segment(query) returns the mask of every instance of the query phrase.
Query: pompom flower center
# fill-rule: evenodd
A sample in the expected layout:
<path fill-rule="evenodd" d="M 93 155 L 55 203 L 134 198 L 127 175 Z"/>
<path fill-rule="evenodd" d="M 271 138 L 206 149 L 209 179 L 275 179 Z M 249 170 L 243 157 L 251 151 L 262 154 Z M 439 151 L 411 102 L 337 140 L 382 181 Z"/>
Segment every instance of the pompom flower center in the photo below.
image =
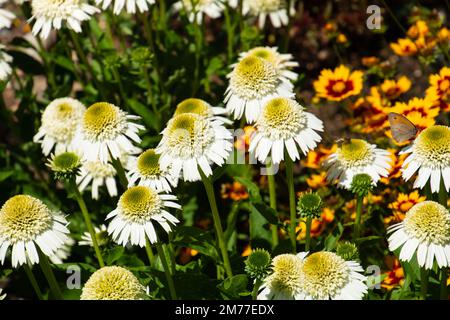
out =
<path fill-rule="evenodd" d="M 301 267 L 302 263 L 300 259 L 296 256 L 292 254 L 283 254 L 277 256 L 273 259 L 272 266 L 273 272 L 267 279 L 269 287 L 273 290 L 277 291 L 284 292 L 289 295 L 295 295 L 299 290 L 299 282 L 301 278 Z"/>
<path fill-rule="evenodd" d="M 350 271 L 344 259 L 336 254 L 329 252 L 318 252 L 310 255 L 305 259 L 301 268 L 302 272 L 302 276 L 301 283 L 305 291 L 314 298 L 326 298 L 338 294 L 342 288 L 346 285 L 349 280 Z"/>
<path fill-rule="evenodd" d="M 257 126 L 261 131 L 269 136 L 273 140 L 293 138 L 301 129 L 305 127 L 307 120 L 302 106 L 301 106 L 294 100 L 286 98 L 274 98 L 266 104 L 260 117 L 257 122 Z"/>
<path fill-rule="evenodd" d="M 273 64 L 275 64 L 277 60 L 277 57 L 275 53 L 271 50 L 267 48 L 262 47 L 258 47 L 249 51 L 249 56 L 253 56 L 258 57 L 265 60 L 270 62 Z"/>
<path fill-rule="evenodd" d="M 204 101 L 200 99 L 191 98 L 183 101 L 179 104 L 178 104 L 175 112 L 174 115 L 177 115 L 185 113 L 193 113 L 198 114 L 204 116 L 208 116 L 209 114 L 209 105 Z"/>
<path fill-rule="evenodd" d="M 432 201 L 425 201 L 417 204 L 408 211 L 404 220 L 405 229 L 409 236 L 413 236 L 422 242 L 431 243 L 438 245 L 446 245 L 450 243 L 450 213 L 444 206 Z"/>
<path fill-rule="evenodd" d="M 349 168 L 358 166 L 362 166 L 368 163 L 372 160 L 373 155 L 371 151 L 370 146 L 366 141 L 359 139 L 351 139 L 349 143 L 344 143 L 337 151 L 339 158 L 346 167 Z"/>
<path fill-rule="evenodd" d="M 416 139 L 413 146 L 413 152 L 420 162 L 426 166 L 431 167 L 450 167 L 450 128 L 445 126 L 435 125 L 424 130 Z"/>
<path fill-rule="evenodd" d="M 275 89 L 278 83 L 278 76 L 276 70 L 270 62 L 255 56 L 248 56 L 240 61 L 236 67 L 230 79 L 230 83 L 237 93 L 237 94 L 246 99 L 249 100 L 266 96 Z"/>
<path fill-rule="evenodd" d="M 97 178 L 101 178 L 114 176 L 116 173 L 116 171 L 112 165 L 108 163 L 104 164 L 99 161 L 88 161 L 84 163 L 84 167 L 94 179 Z"/>
<path fill-rule="evenodd" d="M 92 105 L 85 112 L 83 120 L 83 126 L 84 132 L 88 139 L 93 140 L 99 140 L 112 139 L 122 132 L 126 125 L 126 117 L 120 109 L 112 104 L 104 102 L 100 102 Z"/>
<path fill-rule="evenodd" d="M 159 160 L 160 156 L 159 154 L 156 154 L 154 149 L 149 149 L 144 152 L 138 157 L 137 162 L 137 167 L 141 175 L 148 177 L 159 175 L 161 173 L 160 168 Z"/>
<path fill-rule="evenodd" d="M 65 18 L 71 15 L 75 9 L 79 9 L 82 0 L 37 0 L 31 1 L 32 11 L 33 9 L 33 14 L 38 15 L 42 15 L 48 18 Z"/>
<path fill-rule="evenodd" d="M 34 240 L 37 236 L 50 229 L 53 222 L 52 215 L 48 207 L 41 201 L 33 197 L 26 195 L 17 195 L 6 201 L 0 210 L 0 238 L 5 238 L 13 244 L 20 241 L 29 241 Z"/>
<path fill-rule="evenodd" d="M 120 197 L 118 207 L 120 208 L 121 212 L 123 218 L 131 222 L 141 223 L 149 220 L 155 215 L 159 214 L 161 211 L 162 202 L 158 194 L 152 189 L 148 187 L 142 186 L 136 186 L 130 188 Z"/>
<path fill-rule="evenodd" d="M 82 300 L 139 300 L 145 298 L 145 290 L 136 277 L 129 271 L 121 267 L 113 266 L 108 266 L 100 269 L 93 274 L 86 283 L 83 289 L 81 297 Z"/>
<path fill-rule="evenodd" d="M 251 0 L 253 1 L 248 1 L 248 5 L 249 5 L 251 11 L 255 13 L 264 12 L 271 12 L 280 10 L 284 8 L 285 6 L 285 0 Z"/>

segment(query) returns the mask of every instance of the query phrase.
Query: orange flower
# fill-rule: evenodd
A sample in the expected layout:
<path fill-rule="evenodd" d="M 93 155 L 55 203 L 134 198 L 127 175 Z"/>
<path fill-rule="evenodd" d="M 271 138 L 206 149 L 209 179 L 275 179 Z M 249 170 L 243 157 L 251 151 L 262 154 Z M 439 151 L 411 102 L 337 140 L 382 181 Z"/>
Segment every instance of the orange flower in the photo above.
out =
<path fill-rule="evenodd" d="M 418 50 L 423 54 L 430 54 L 433 49 L 435 48 L 436 44 L 436 40 L 423 37 L 420 37 L 414 42 Z"/>
<path fill-rule="evenodd" d="M 406 92 L 410 89 L 411 85 L 411 81 L 405 76 L 401 76 L 397 81 L 393 80 L 385 80 L 381 85 L 381 89 L 384 94 L 386 98 L 392 100 L 397 98 L 402 94 Z"/>
<path fill-rule="evenodd" d="M 221 185 L 221 195 L 222 199 L 230 199 L 234 201 L 238 201 L 248 199 L 249 195 L 247 191 L 245 186 L 240 183 L 236 181 L 232 182 L 234 183 L 225 183 Z"/>
<path fill-rule="evenodd" d="M 321 215 L 321 219 L 312 219 L 311 226 L 311 237 L 314 238 L 318 237 L 325 229 L 327 225 L 333 222 L 335 217 L 335 213 L 334 210 L 328 208 L 324 208 Z M 298 235 L 297 239 L 300 240 L 305 239 L 306 235 L 306 225 L 304 221 L 300 221 L 299 225 L 295 228 Z"/>
<path fill-rule="evenodd" d="M 407 116 L 414 112 L 418 112 L 422 117 L 427 118 L 434 118 L 438 116 L 439 112 L 439 108 L 433 105 L 433 101 L 429 99 L 425 98 L 425 99 L 414 97 L 406 103 L 402 102 L 397 102 L 391 110 L 391 111 Z"/>
<path fill-rule="evenodd" d="M 389 271 L 385 273 L 386 277 L 382 280 L 381 286 L 385 289 L 389 291 L 393 289 L 394 287 L 403 285 L 404 279 L 404 273 L 400 263 L 398 259 L 396 258 L 388 258 L 388 264 L 391 265 L 391 271 Z"/>
<path fill-rule="evenodd" d="M 250 142 L 252 135 L 256 130 L 254 126 L 248 125 L 243 128 L 244 134 L 238 136 L 235 142 L 235 148 L 240 151 L 243 152 L 247 152 L 249 148 Z"/>
<path fill-rule="evenodd" d="M 443 67 L 438 74 L 430 75 L 429 80 L 430 87 L 426 91 L 427 98 L 430 100 L 434 100 L 434 105 L 439 107 L 445 111 L 450 111 L 450 67 Z"/>
<path fill-rule="evenodd" d="M 438 33 L 438 38 L 440 42 L 446 42 L 450 40 L 450 34 L 449 30 L 445 27 L 444 27 L 440 29 Z"/>
<path fill-rule="evenodd" d="M 327 148 L 323 145 L 319 145 L 316 149 L 309 152 L 305 160 L 302 160 L 302 164 L 306 167 L 314 169 L 317 169 L 321 167 L 323 161 L 331 154 L 335 152 L 337 148 L 337 144 L 334 144 L 331 148 Z"/>
<path fill-rule="evenodd" d="M 397 197 L 396 201 L 389 204 L 388 207 L 393 210 L 393 216 L 384 221 L 389 223 L 386 224 L 403 221 L 406 213 L 410 208 L 416 204 L 426 200 L 426 196 L 420 196 L 419 192 L 416 190 L 408 194 L 400 193 Z"/>
<path fill-rule="evenodd" d="M 241 254 L 242 257 L 246 257 L 249 256 L 252 250 L 251 246 L 248 244 L 247 244 L 244 249 L 242 253 Z"/>
<path fill-rule="evenodd" d="M 347 42 L 348 40 L 346 36 L 344 36 L 346 35 L 341 33 L 337 36 L 336 41 L 339 43 L 343 44 Z"/>
<path fill-rule="evenodd" d="M 423 117 L 422 113 L 418 111 L 413 111 L 406 114 L 405 113 L 406 118 L 412 122 L 416 127 L 418 129 L 418 133 L 429 127 L 435 124 L 435 121 L 433 117 Z M 395 144 L 399 146 L 403 146 L 409 143 L 410 142 L 406 141 L 402 143 L 398 143 L 394 140 L 392 139 L 392 135 L 391 130 L 385 130 L 385 135 L 391 139 Z M 389 123 L 386 122 L 384 126 L 389 128 Z"/>
<path fill-rule="evenodd" d="M 410 27 L 407 32 L 408 37 L 415 39 L 420 37 L 424 37 L 428 35 L 429 33 L 429 29 L 425 21 L 421 20 L 417 20 L 415 24 Z"/>
<path fill-rule="evenodd" d="M 368 57 L 363 57 L 361 62 L 364 66 L 369 67 L 373 66 L 379 63 L 379 58 L 372 56 Z"/>
<path fill-rule="evenodd" d="M 403 38 L 405 39 L 398 39 L 398 43 L 391 43 L 390 46 L 391 48 L 397 55 L 402 56 L 411 56 L 416 54 L 418 50 L 416 44 L 409 39 L 407 38 Z"/>
<path fill-rule="evenodd" d="M 398 155 L 396 149 L 389 148 L 388 150 L 390 154 L 391 162 L 391 168 L 390 168 L 388 177 L 383 177 L 379 180 L 383 183 L 388 185 L 391 184 L 391 179 L 395 179 L 400 178 L 402 174 L 401 171 L 402 166 L 404 161 L 408 155 L 406 154 L 402 154 Z"/>
<path fill-rule="evenodd" d="M 332 32 L 337 30 L 337 27 L 335 23 L 326 23 L 324 27 L 324 29 L 328 32 Z"/>
<path fill-rule="evenodd" d="M 348 97 L 356 95 L 361 92 L 363 84 L 363 71 L 354 71 L 350 73 L 350 69 L 342 65 L 341 65 L 333 70 L 327 69 L 322 70 L 318 79 L 313 83 L 317 96 L 323 98 L 333 101 L 340 101 Z"/>
<path fill-rule="evenodd" d="M 326 171 L 323 171 L 318 174 L 313 174 L 309 177 L 306 180 L 306 181 L 308 185 L 311 189 L 318 189 L 327 185 L 326 175 Z"/>

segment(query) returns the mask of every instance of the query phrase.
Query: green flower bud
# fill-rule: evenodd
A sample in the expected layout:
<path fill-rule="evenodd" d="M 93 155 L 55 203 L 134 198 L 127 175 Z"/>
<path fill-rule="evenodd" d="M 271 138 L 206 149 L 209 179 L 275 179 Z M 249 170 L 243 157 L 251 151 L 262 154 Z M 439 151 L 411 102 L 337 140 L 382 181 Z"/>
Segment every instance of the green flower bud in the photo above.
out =
<path fill-rule="evenodd" d="M 321 198 L 317 193 L 313 192 L 308 192 L 300 195 L 298 201 L 297 208 L 298 212 L 301 217 L 312 218 L 319 218 L 322 212 L 323 202 Z"/>
<path fill-rule="evenodd" d="M 78 174 L 81 163 L 80 159 L 78 155 L 72 152 L 65 152 L 56 156 L 52 155 L 50 159 L 47 164 L 47 165 L 53 172 L 55 179 L 62 180 L 69 179 L 74 177 Z"/>
<path fill-rule="evenodd" d="M 345 260 L 348 261 L 358 261 L 359 259 L 359 255 L 358 250 L 355 244 L 347 241 L 346 241 L 338 243 L 336 250 L 336 253 Z"/>
<path fill-rule="evenodd" d="M 355 195 L 361 196 L 363 197 L 367 195 L 373 188 L 373 181 L 371 177 L 367 174 L 358 174 L 353 177 L 353 178 L 350 189 Z"/>
<path fill-rule="evenodd" d="M 269 273 L 272 260 L 270 254 L 266 249 L 257 249 L 253 250 L 247 258 L 245 262 L 245 270 L 251 278 L 254 278 L 262 280 Z"/>

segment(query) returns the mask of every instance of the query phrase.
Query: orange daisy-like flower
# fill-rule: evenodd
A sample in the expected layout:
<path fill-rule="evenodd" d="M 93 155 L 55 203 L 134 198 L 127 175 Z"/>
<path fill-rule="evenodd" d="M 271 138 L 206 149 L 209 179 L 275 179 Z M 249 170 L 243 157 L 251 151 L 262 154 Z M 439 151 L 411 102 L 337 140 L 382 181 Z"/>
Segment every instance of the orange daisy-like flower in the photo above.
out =
<path fill-rule="evenodd" d="M 357 71 L 350 72 L 350 68 L 348 68 L 343 65 L 341 65 L 333 70 L 327 69 L 322 70 L 318 79 L 313 83 L 317 96 L 321 98 L 325 98 L 332 101 L 340 101 L 350 96 L 358 95 L 361 92 L 363 84 L 363 71 Z"/>
<path fill-rule="evenodd" d="M 254 126 L 248 125 L 243 128 L 244 132 L 244 134 L 237 137 L 235 144 L 235 148 L 240 151 L 245 152 L 247 152 L 249 148 L 250 142 L 250 140 L 253 134 L 256 130 Z"/>
<path fill-rule="evenodd" d="M 402 102 L 397 102 L 391 110 L 393 112 L 407 116 L 412 113 L 417 112 L 424 118 L 434 118 L 438 116 L 439 112 L 439 108 L 436 107 L 431 99 L 414 97 L 406 103 Z"/>
<path fill-rule="evenodd" d="M 428 35 L 429 34 L 429 30 L 428 26 L 425 21 L 421 20 L 417 20 L 415 24 L 410 27 L 407 32 L 408 37 L 415 39 L 420 37 L 424 37 Z"/>
<path fill-rule="evenodd" d="M 372 56 L 368 56 L 370 57 L 363 57 L 361 60 L 361 62 L 364 66 L 369 67 L 373 66 L 379 63 L 380 62 L 379 58 Z"/>
<path fill-rule="evenodd" d="M 430 75 L 429 80 L 430 87 L 426 90 L 426 95 L 429 100 L 434 100 L 434 105 L 439 107 L 445 111 L 450 111 L 450 67 L 443 67 L 438 74 Z"/>
<path fill-rule="evenodd" d="M 402 174 L 401 169 L 404 161 L 408 155 L 406 154 L 398 154 L 396 149 L 389 148 L 388 150 L 390 154 L 391 162 L 391 168 L 390 168 L 388 177 L 383 177 L 379 180 L 383 183 L 388 185 L 391 184 L 391 180 L 400 178 Z"/>
<path fill-rule="evenodd" d="M 302 160 L 302 164 L 306 167 L 308 168 L 317 169 L 321 167 L 322 163 L 328 156 L 336 151 L 338 145 L 334 144 L 331 148 L 327 148 L 321 144 L 315 150 L 311 150 L 307 155 L 306 159 Z"/>
<path fill-rule="evenodd" d="M 363 124 L 360 131 L 363 133 L 370 133 L 379 131 L 384 129 L 383 125 L 385 124 L 388 118 L 387 114 L 388 115 L 391 104 L 390 100 L 386 99 L 380 92 L 377 87 L 371 87 L 370 94 L 364 98 L 359 98 L 352 107 L 354 114 L 354 118 L 363 120 Z"/>
<path fill-rule="evenodd" d="M 417 111 L 413 111 L 406 114 L 405 113 L 406 118 L 414 124 L 418 130 L 419 133 L 425 129 L 435 124 L 435 120 L 434 117 L 424 117 L 421 112 Z M 399 146 L 403 146 L 409 143 L 410 142 L 406 141 L 402 143 L 398 143 L 392 138 L 392 134 L 391 130 L 385 130 L 385 135 L 391 139 L 395 144 Z M 387 121 L 384 125 L 385 128 L 389 127 L 389 123 Z"/>
<path fill-rule="evenodd" d="M 439 30 L 437 35 L 438 37 L 439 42 L 448 42 L 450 39 L 450 30 L 445 27 L 444 27 Z"/>
<path fill-rule="evenodd" d="M 238 201 L 248 199 L 249 195 L 245 186 L 240 183 L 236 181 L 232 182 L 234 183 L 226 183 L 222 184 L 221 189 L 221 197 L 224 199 L 230 199 L 234 201 Z"/>
<path fill-rule="evenodd" d="M 391 223 L 395 223 L 403 221 L 407 211 L 416 204 L 426 200 L 426 196 L 420 196 L 419 192 L 416 190 L 408 194 L 400 193 L 397 197 L 396 201 L 389 204 L 388 207 L 393 210 L 393 217 L 387 222 Z"/>
<path fill-rule="evenodd" d="M 397 81 L 395 80 L 385 80 L 381 85 L 381 89 L 384 94 L 386 98 L 392 100 L 397 98 L 402 94 L 406 92 L 410 89 L 411 85 L 411 81 L 405 76 L 401 76 Z"/>
<path fill-rule="evenodd" d="M 382 280 L 381 287 L 389 291 L 393 289 L 394 287 L 403 285 L 404 279 L 404 273 L 398 258 L 388 257 L 387 259 L 387 263 L 391 270 L 385 273 L 386 277 Z"/>
<path fill-rule="evenodd" d="M 308 185 L 311 189 L 318 189 L 322 187 L 325 187 L 328 183 L 326 177 L 326 171 L 323 171 L 318 174 L 313 174 L 306 179 L 306 181 Z"/>
<path fill-rule="evenodd" d="M 411 56 L 416 54 L 418 50 L 417 46 L 416 45 L 413 41 L 408 38 L 403 38 L 405 39 L 398 39 L 398 43 L 391 43 L 390 46 L 391 48 L 395 53 L 396 54 L 400 56 Z"/>
<path fill-rule="evenodd" d="M 418 50 L 423 54 L 430 54 L 432 51 L 436 46 L 437 42 L 435 39 L 431 38 L 420 37 L 414 42 Z"/>
<path fill-rule="evenodd" d="M 327 225 L 333 222 L 335 217 L 335 213 L 334 210 L 328 208 L 324 208 L 321 215 L 321 219 L 312 219 L 311 226 L 311 237 L 314 238 L 318 237 L 325 229 Z M 298 233 L 297 240 L 301 240 L 306 238 L 306 224 L 302 220 L 296 228 L 296 232 Z"/>

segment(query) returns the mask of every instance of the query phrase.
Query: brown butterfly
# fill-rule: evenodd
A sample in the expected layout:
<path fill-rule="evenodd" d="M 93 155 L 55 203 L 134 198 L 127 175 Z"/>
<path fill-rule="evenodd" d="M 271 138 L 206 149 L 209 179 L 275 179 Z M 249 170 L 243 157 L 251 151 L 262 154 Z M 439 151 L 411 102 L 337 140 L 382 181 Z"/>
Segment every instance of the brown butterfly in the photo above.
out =
<path fill-rule="evenodd" d="M 391 128 L 392 136 L 396 142 L 401 143 L 405 142 L 412 139 L 416 137 L 418 130 L 416 126 L 409 120 L 405 116 L 392 112 L 388 114 L 388 118 Z"/>

